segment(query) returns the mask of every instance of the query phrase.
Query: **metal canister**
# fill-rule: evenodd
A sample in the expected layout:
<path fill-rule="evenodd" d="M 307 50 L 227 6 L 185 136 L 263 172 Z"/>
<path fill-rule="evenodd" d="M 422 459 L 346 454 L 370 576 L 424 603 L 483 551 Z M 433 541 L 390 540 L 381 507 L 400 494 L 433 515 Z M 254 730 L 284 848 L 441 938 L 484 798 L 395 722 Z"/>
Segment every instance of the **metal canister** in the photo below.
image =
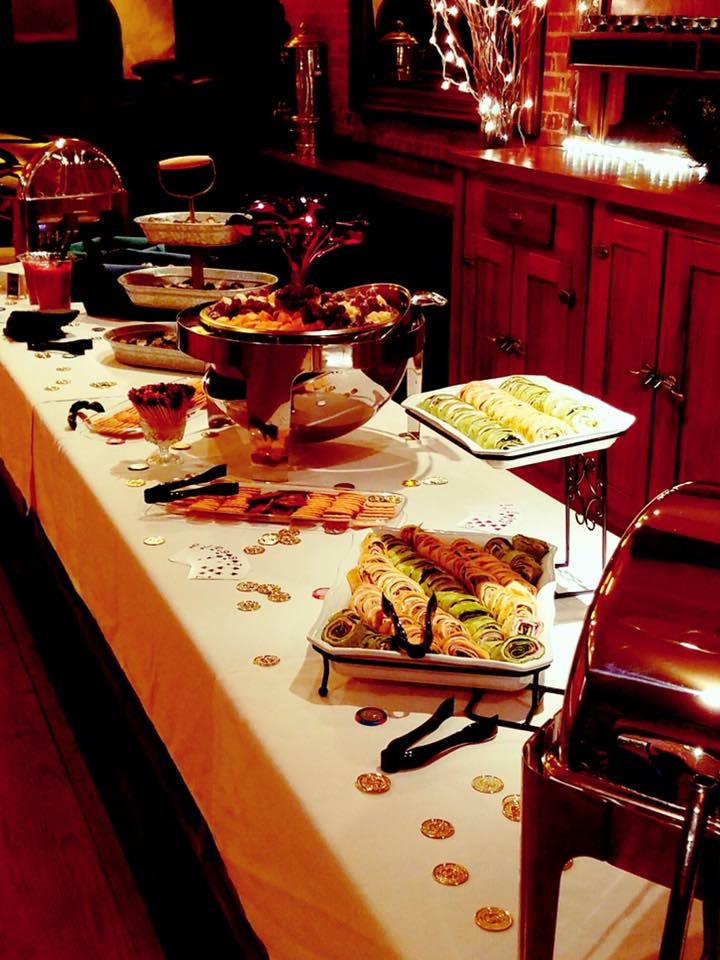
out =
<path fill-rule="evenodd" d="M 397 20 L 394 30 L 381 37 L 379 42 L 383 53 L 384 69 L 389 79 L 396 82 L 412 82 L 415 78 L 415 59 L 418 42 L 405 28 L 403 21 Z"/>
<path fill-rule="evenodd" d="M 289 60 L 294 91 L 291 116 L 296 136 L 296 153 L 305 156 L 315 156 L 317 148 L 317 131 L 324 114 L 327 97 L 327 49 L 326 44 L 308 33 L 305 24 L 301 23 L 298 31 L 285 45 L 287 59 Z"/>

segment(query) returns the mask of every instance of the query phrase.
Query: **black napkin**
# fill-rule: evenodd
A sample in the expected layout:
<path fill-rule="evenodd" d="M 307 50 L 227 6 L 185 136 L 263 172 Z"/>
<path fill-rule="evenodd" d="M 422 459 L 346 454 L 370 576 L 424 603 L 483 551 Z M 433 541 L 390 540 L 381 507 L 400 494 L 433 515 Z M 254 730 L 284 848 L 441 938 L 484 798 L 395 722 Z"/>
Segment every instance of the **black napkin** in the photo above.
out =
<path fill-rule="evenodd" d="M 63 311 L 41 311 L 15 310 L 10 313 L 5 326 L 5 334 L 8 338 L 18 342 L 55 341 L 65 338 L 66 334 L 62 327 L 68 324 L 77 317 L 79 311 L 75 310 Z"/>

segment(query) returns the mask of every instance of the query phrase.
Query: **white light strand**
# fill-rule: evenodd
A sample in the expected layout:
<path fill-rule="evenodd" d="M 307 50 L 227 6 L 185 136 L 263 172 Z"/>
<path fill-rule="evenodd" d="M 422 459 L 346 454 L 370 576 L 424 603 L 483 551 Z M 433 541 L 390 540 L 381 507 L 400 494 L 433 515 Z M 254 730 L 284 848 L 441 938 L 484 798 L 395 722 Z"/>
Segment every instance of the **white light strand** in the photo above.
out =
<path fill-rule="evenodd" d="M 623 143 L 598 142 L 588 137 L 574 136 L 564 139 L 562 147 L 572 166 L 580 172 L 604 175 L 644 175 L 654 184 L 661 186 L 702 179 L 708 173 L 706 168 L 678 150 L 669 148 L 650 150 Z"/>
<path fill-rule="evenodd" d="M 490 0 L 486 3 L 475 0 L 455 0 L 449 5 L 443 0 L 432 0 L 433 30 L 430 40 L 440 54 L 443 73 L 441 88 L 446 90 L 453 86 L 472 95 L 477 104 L 481 128 L 491 140 L 507 141 L 515 122 L 522 135 L 521 120 L 522 112 L 533 108 L 533 100 L 523 96 L 524 67 L 531 48 L 531 40 L 545 12 L 547 0 Z"/>

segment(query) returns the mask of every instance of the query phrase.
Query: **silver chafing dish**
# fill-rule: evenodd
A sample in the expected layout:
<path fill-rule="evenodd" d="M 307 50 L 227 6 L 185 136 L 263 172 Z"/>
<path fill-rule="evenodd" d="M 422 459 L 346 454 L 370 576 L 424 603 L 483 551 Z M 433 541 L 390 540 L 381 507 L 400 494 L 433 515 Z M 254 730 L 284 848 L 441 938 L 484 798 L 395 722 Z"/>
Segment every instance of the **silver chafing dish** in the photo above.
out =
<path fill-rule="evenodd" d="M 101 150 L 86 141 L 69 138 L 59 138 L 52 140 L 36 140 L 0 132 L 0 218 L 11 223 L 13 245 L 17 254 L 30 249 L 62 245 L 84 224 L 96 225 L 103 214 L 115 213 L 123 224 L 127 219 L 127 195 L 117 168 Z"/>
<path fill-rule="evenodd" d="M 521 910 L 521 960 L 548 960 L 552 957 L 560 875 L 565 863 L 575 856 L 591 856 L 672 888 L 659 959 L 670 960 L 681 957 L 692 895 L 704 899 L 705 943 L 704 960 L 717 957 L 720 896 L 720 820 L 717 812 L 720 778 L 720 484 L 685 483 L 653 499 L 626 532 L 605 572 L 586 617 L 562 711 L 525 745 L 523 770 Z"/>
<path fill-rule="evenodd" d="M 425 333 L 425 320 L 417 308 L 445 303 L 444 297 L 430 293 L 411 295 L 406 288 L 393 284 L 376 284 L 347 289 L 348 296 L 367 291 L 380 294 L 400 315 L 393 325 L 357 328 L 331 329 L 296 334 L 234 333 L 207 329 L 199 318 L 200 308 L 187 309 L 178 315 L 178 348 L 210 365 L 206 379 L 207 393 L 231 419 L 249 432 L 251 460 L 255 477 L 278 479 L 287 474 L 293 444 L 330 440 L 348 433 L 366 423 L 397 389 L 408 368 L 415 379 L 412 390 L 419 389 Z"/>

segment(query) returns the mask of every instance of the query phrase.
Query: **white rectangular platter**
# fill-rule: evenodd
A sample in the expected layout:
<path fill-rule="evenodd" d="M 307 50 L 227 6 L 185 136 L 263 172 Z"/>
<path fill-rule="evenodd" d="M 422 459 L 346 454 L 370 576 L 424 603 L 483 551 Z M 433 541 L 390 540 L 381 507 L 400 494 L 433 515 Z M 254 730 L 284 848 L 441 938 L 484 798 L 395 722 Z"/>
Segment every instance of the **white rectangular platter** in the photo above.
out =
<path fill-rule="evenodd" d="M 429 426 L 495 468 L 506 469 L 534 464 L 582 453 L 607 449 L 635 423 L 635 417 L 576 389 L 541 375 L 523 374 L 530 380 L 588 404 L 596 411 L 601 422 L 600 426 L 592 431 L 541 443 L 528 443 L 505 451 L 484 449 L 469 437 L 431 413 L 419 408 L 419 404 L 426 398 L 439 394 L 457 395 L 465 384 L 460 384 L 412 395 L 403 401 L 402 405 L 412 417 Z M 497 388 L 507 378 L 503 377 L 481 381 Z"/>
<path fill-rule="evenodd" d="M 362 541 L 369 531 L 353 531 L 348 552 L 339 564 L 335 581 L 324 599 L 321 611 L 308 633 L 308 641 L 319 651 L 327 653 L 332 660 L 334 670 L 340 674 L 365 679 L 511 691 L 523 689 L 531 683 L 533 675 L 547 668 L 552 662 L 550 636 L 555 614 L 555 585 L 554 562 L 556 549 L 552 544 L 542 562 L 543 573 L 537 585 L 538 614 L 544 625 L 540 640 L 546 648 L 541 658 L 523 663 L 467 658 L 445 654 L 427 654 L 423 659 L 411 660 L 405 655 L 393 650 L 375 650 L 333 646 L 322 639 L 323 628 L 330 616 L 348 606 L 352 594 L 345 574 L 356 564 Z M 440 538 L 454 539 L 461 536 L 482 547 L 492 535 L 453 531 L 433 531 Z M 397 528 L 375 527 L 373 532 L 398 534 Z"/>

